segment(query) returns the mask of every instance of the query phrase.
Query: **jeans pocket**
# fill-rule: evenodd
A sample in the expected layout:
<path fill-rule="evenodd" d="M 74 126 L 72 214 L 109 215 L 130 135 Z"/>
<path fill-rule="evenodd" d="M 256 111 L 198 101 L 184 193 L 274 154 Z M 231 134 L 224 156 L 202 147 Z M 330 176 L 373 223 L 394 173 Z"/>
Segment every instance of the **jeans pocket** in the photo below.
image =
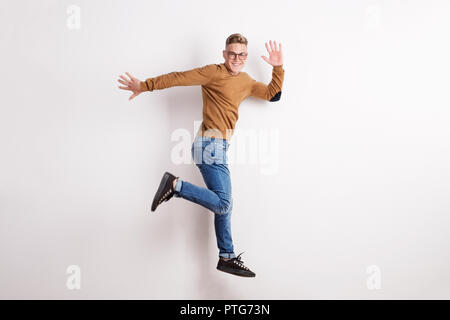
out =
<path fill-rule="evenodd" d="M 214 152 L 213 157 L 216 164 L 226 164 L 227 161 L 226 156 L 226 145 L 221 141 L 219 142 L 214 142 Z"/>
<path fill-rule="evenodd" d="M 191 154 L 195 164 L 227 164 L 227 155 L 226 157 L 227 146 L 226 142 L 219 140 L 212 140 L 208 139 L 196 138 L 193 143 L 191 149 Z"/>
<path fill-rule="evenodd" d="M 217 152 L 215 143 L 212 141 L 206 141 L 202 149 L 202 157 L 203 163 L 208 164 L 213 164 L 216 162 Z"/>

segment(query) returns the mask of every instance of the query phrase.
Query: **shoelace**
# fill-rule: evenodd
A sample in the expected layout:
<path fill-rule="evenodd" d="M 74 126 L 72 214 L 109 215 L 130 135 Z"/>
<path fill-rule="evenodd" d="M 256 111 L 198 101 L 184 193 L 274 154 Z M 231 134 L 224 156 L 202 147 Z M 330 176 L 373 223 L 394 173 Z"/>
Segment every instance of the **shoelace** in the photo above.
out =
<path fill-rule="evenodd" d="M 164 201 L 165 201 L 168 196 L 173 192 L 171 187 L 162 197 L 159 201 L 159 205 L 160 204 Z"/>
<path fill-rule="evenodd" d="M 240 253 L 237 257 L 232 259 L 233 263 L 236 263 L 237 264 L 242 268 L 246 270 L 250 270 L 245 266 L 244 266 L 243 262 L 245 261 L 241 260 L 241 255 L 245 252 L 241 252 L 243 253 Z"/>

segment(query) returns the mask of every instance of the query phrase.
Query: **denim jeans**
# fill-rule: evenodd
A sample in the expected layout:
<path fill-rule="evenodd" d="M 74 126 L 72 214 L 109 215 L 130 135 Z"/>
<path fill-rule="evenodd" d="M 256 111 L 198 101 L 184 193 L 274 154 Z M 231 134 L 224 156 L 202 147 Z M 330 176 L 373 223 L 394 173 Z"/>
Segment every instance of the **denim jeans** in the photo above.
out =
<path fill-rule="evenodd" d="M 207 188 L 201 187 L 182 180 L 178 178 L 175 189 L 174 197 L 180 197 L 200 205 L 208 209 L 214 213 L 214 221 L 215 231 L 219 252 L 219 256 L 227 258 L 235 258 L 231 232 L 231 223 L 232 204 L 233 206 L 230 174 L 227 162 L 228 158 L 226 153 L 229 147 L 229 142 L 225 139 L 196 136 L 191 148 L 192 159 L 200 171 Z"/>

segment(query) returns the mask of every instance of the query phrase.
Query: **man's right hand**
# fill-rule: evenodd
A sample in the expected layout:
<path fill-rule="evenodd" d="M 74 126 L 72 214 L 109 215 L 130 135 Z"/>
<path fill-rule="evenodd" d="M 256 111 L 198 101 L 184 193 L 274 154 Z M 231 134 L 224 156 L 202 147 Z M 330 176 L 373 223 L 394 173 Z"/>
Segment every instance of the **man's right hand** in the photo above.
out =
<path fill-rule="evenodd" d="M 119 80 L 117 81 L 126 86 L 118 86 L 120 89 L 133 91 L 132 92 L 134 93 L 129 97 L 129 100 L 131 100 L 142 92 L 140 88 L 140 83 L 141 81 L 131 75 L 127 72 L 126 71 L 126 75 L 131 79 L 126 78 L 125 76 L 121 75 L 120 76 L 121 79 L 117 79 Z"/>

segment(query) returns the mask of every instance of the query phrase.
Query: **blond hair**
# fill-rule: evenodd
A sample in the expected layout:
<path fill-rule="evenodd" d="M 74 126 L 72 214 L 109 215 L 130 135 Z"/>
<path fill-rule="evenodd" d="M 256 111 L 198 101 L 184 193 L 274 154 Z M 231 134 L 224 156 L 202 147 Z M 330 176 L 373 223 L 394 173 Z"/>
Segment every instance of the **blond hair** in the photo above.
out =
<path fill-rule="evenodd" d="M 226 39 L 226 46 L 233 43 L 239 43 L 247 45 L 248 43 L 247 39 L 242 35 L 239 33 L 235 33 L 231 35 Z"/>

